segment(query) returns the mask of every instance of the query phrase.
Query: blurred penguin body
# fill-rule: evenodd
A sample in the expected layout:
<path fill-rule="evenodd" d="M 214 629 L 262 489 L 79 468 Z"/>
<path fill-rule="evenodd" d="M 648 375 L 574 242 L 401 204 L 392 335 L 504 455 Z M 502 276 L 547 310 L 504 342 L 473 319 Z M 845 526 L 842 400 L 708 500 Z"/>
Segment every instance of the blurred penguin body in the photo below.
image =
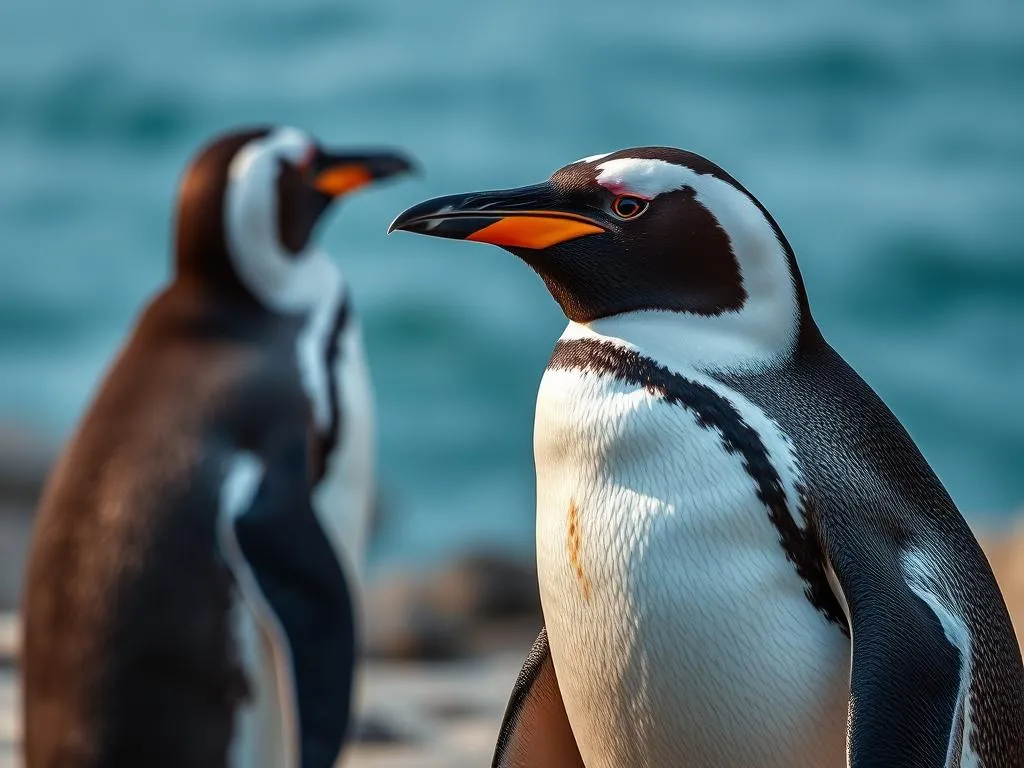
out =
<path fill-rule="evenodd" d="M 359 331 L 341 272 L 311 240 L 315 225 L 334 199 L 360 185 L 408 169 L 408 162 L 393 153 L 329 154 L 295 128 L 261 128 L 227 134 L 207 146 L 190 165 L 181 184 L 177 225 L 175 279 L 145 310 L 48 481 L 39 511 L 25 594 L 24 678 L 25 750 L 27 768 L 106 766 L 332 766 L 347 733 L 356 651 L 355 585 L 373 491 L 373 403 Z"/>

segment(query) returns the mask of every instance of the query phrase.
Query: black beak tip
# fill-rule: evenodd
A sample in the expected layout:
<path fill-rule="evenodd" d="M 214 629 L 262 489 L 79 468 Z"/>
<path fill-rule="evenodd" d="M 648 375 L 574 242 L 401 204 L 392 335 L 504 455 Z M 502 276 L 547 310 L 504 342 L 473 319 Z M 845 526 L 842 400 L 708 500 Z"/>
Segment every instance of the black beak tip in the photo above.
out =
<path fill-rule="evenodd" d="M 387 235 L 399 230 L 414 232 L 419 232 L 429 228 L 432 216 L 438 213 L 440 206 L 437 198 L 416 204 L 403 211 L 392 221 L 387 230 Z"/>
<path fill-rule="evenodd" d="M 404 229 L 404 224 L 408 217 L 406 215 L 407 212 L 403 212 L 396 217 L 388 226 L 386 234 L 390 235 L 396 231 Z"/>
<path fill-rule="evenodd" d="M 320 150 L 314 168 L 314 172 L 328 170 L 333 167 L 349 165 L 362 168 L 373 181 L 380 181 L 404 174 L 419 174 L 420 170 L 418 164 L 405 152 L 391 149 L 349 150 L 341 149 L 337 150 Z"/>
<path fill-rule="evenodd" d="M 421 175 L 421 170 L 418 164 L 410 157 L 402 153 L 394 153 L 392 157 L 387 169 L 389 175 L 407 174 L 412 175 Z"/>

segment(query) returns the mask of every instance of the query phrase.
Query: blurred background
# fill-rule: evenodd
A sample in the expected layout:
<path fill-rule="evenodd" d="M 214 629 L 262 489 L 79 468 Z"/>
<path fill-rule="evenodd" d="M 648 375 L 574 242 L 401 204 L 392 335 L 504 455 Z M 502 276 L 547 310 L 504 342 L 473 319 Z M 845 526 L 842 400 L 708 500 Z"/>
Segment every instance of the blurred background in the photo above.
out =
<path fill-rule="evenodd" d="M 425 173 L 351 198 L 323 228 L 324 245 L 348 273 L 363 320 L 379 406 L 382 512 L 370 560 L 375 581 L 412 569 L 438 569 L 471 552 L 529 564 L 533 546 L 532 410 L 537 384 L 564 320 L 535 274 L 500 249 L 383 233 L 392 216 L 407 205 L 435 194 L 535 182 L 580 156 L 636 145 L 670 144 L 703 153 L 733 173 L 771 210 L 797 251 L 817 319 L 831 341 L 899 415 L 971 522 L 1003 522 L 1024 499 L 1024 193 L 1024 6 L 1017 0 L 870 0 L 863 2 L 596 3 L 586 0 L 492 4 L 464 0 L 256 1 L 5 0 L 0 6 L 0 528 L 8 604 L 39 477 L 79 416 L 142 305 L 168 278 L 170 215 L 182 166 L 205 138 L 235 124 L 272 121 L 302 126 L 327 143 L 397 145 L 417 156 Z"/>

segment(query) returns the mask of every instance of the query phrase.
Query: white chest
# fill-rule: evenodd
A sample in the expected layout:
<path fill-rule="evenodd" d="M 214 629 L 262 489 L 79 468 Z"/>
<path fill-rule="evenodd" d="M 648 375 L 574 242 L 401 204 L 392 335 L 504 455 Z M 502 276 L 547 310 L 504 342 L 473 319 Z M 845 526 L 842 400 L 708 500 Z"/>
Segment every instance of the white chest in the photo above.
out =
<path fill-rule="evenodd" d="M 720 431 L 702 425 L 693 411 L 610 377 L 577 371 L 551 370 L 545 374 L 538 400 L 535 435 L 538 488 L 537 550 L 541 597 L 552 653 L 569 717 L 587 766 L 821 766 L 844 766 L 849 664 L 849 642 L 806 599 L 803 582 L 785 556 L 776 531 L 739 454 L 725 451 Z M 742 411 L 744 420 L 761 434 L 796 516 L 798 470 L 785 437 L 754 406 L 708 381 Z"/>
<path fill-rule="evenodd" d="M 341 350 L 335 366 L 335 392 L 341 420 L 337 445 L 328 459 L 325 476 L 314 492 L 314 502 L 322 524 L 327 528 L 336 548 L 342 546 L 358 576 L 363 564 L 375 489 L 375 418 L 373 393 L 358 323 L 354 319 L 340 340 Z"/>
<path fill-rule="evenodd" d="M 332 293 L 332 300 L 324 303 L 310 319 L 297 344 L 297 352 L 305 389 L 313 407 L 314 426 L 321 434 L 335 428 L 337 439 L 326 459 L 324 476 L 313 489 L 312 502 L 318 518 L 350 576 L 358 579 L 362 565 L 375 489 L 375 405 L 359 322 L 351 315 L 339 336 L 333 325 L 344 293 L 340 281 Z"/>

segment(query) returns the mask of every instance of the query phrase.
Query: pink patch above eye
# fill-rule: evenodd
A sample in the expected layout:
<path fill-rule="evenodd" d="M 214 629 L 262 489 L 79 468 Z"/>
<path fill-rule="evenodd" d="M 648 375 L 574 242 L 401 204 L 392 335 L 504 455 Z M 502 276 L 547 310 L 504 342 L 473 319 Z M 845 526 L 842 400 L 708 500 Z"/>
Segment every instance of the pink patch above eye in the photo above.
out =
<path fill-rule="evenodd" d="M 650 202 L 653 197 L 630 190 L 628 186 L 620 180 L 616 179 L 595 179 L 596 183 L 611 192 L 617 196 L 630 196 Z"/>

